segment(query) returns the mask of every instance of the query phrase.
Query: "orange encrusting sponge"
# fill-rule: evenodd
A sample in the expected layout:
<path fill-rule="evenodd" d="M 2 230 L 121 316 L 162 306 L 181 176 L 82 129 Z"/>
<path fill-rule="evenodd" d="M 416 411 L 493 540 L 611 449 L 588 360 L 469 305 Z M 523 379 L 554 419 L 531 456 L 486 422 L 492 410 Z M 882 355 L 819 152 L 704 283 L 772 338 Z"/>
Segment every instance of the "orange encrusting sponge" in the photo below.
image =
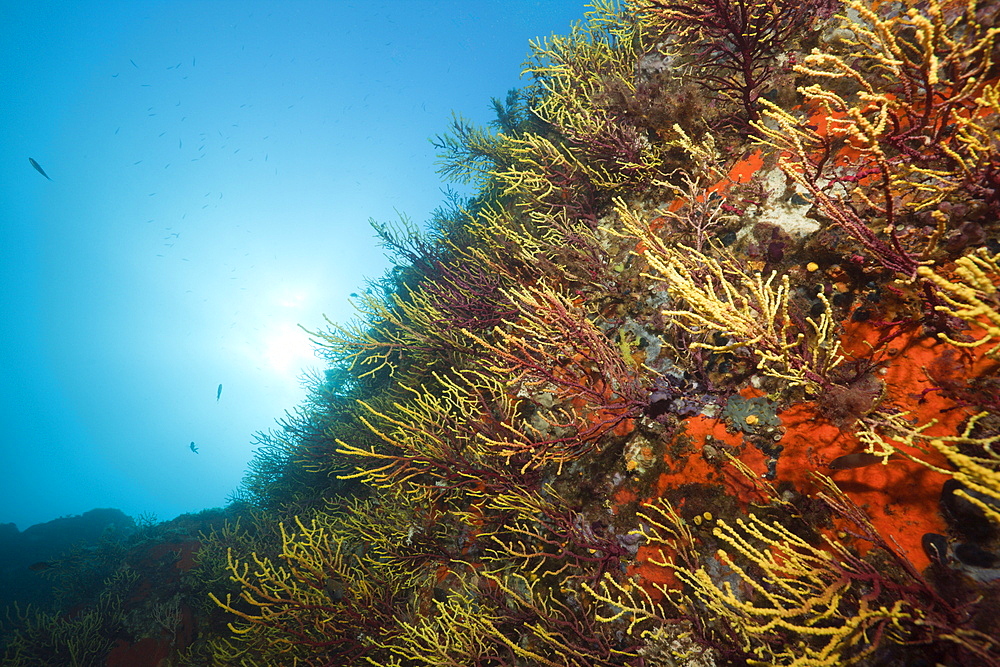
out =
<path fill-rule="evenodd" d="M 773 487 L 789 484 L 800 494 L 813 495 L 821 489 L 812 473 L 819 473 L 829 476 L 867 515 L 876 531 L 919 571 L 931 564 L 920 543 L 925 533 L 947 533 L 947 527 L 938 507 L 941 489 L 948 477 L 910 459 L 908 455 L 947 470 L 950 466 L 938 452 L 893 442 L 905 455 L 894 455 L 885 462 L 839 471 L 829 466 L 838 457 L 865 451 L 852 426 L 841 428 L 822 415 L 816 402 L 809 401 L 788 406 L 779 413 L 784 432 Z M 879 343 L 884 332 L 876 324 L 847 322 L 840 342 L 849 359 L 877 354 L 885 358 L 878 375 L 887 388 L 879 406 L 907 412 L 907 417 L 915 426 L 937 421 L 922 433 L 929 436 L 957 434 L 972 411 L 940 393 L 926 370 L 950 345 L 918 331 L 898 334 L 887 343 Z M 668 443 L 662 469 L 645 501 L 670 495 L 670 491 L 691 484 L 714 485 L 744 506 L 765 501 L 760 487 L 730 465 L 712 466 L 702 454 L 706 442 L 738 454 L 740 461 L 762 478 L 767 469 L 767 459 L 759 449 L 743 441 L 743 435 L 727 432 L 724 421 L 699 415 L 685 419 L 674 438 L 690 438 L 690 453 L 680 458 L 671 457 L 672 443 Z M 675 584 L 672 572 L 649 561 L 663 561 L 659 548 L 641 547 L 629 573 L 648 583 Z M 965 379 L 989 371 L 995 363 L 979 354 L 965 353 L 962 359 Z M 622 505 L 638 500 L 636 490 L 625 485 L 615 494 L 615 502 Z M 863 553 L 871 545 L 858 539 L 853 545 Z M 762 394 L 749 388 L 740 393 L 747 398 Z"/>

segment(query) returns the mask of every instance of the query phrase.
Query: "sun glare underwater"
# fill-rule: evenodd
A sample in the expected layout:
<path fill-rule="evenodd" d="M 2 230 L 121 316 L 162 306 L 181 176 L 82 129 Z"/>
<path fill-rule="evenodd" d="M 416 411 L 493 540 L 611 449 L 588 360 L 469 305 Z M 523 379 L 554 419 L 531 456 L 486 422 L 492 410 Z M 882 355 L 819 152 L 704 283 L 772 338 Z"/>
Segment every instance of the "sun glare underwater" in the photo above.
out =
<path fill-rule="evenodd" d="M 471 3 L 488 12 L 466 22 L 458 3 L 428 15 L 390 3 L 311 51 L 309 10 L 198 24 L 237 60 L 216 62 L 202 52 L 163 60 L 153 79 L 137 48 L 180 49 L 191 26 L 137 36 L 77 110 L 105 135 L 82 132 L 69 155 L 56 151 L 81 125 L 33 134 L 28 105 L 2 131 L 21 152 L 10 214 L 33 223 L 10 226 L 20 265 L 3 264 L 6 311 L 23 332 L 3 354 L 10 443 L 38 443 L 13 458 L 14 496 L 57 474 L 119 485 L 140 503 L 179 478 L 191 502 L 169 521 L 122 509 L 96 509 L 26 529 L 0 524 L 0 588 L 9 599 L 0 626 L 4 665 L 268 665 L 656 667 L 670 665 L 1000 665 L 1000 4 L 973 0 L 596 0 L 589 6 Z M 138 115 L 127 125 L 111 113 L 121 81 L 137 87 Z M 331 88 L 337 62 L 365 62 L 375 63 Z M 433 94 L 410 96 L 418 72 L 437 72 Z M 188 84 L 219 108 L 194 105 L 179 93 Z M 330 215 L 373 220 L 369 227 L 329 223 Z M 207 499 L 221 481 L 234 489 L 224 503 Z M 519 40 L 520 53 L 500 58 L 493 46 Z M 52 223 L 72 204 L 80 216 L 71 226 Z M 286 29 L 288 51 L 262 39 Z M 248 79 L 224 62 L 258 66 Z M 194 69 L 215 66 L 217 76 L 201 81 Z M 240 455 L 239 478 L 223 479 Z"/>
<path fill-rule="evenodd" d="M 443 17 L 401 2 L 340 2 L 104 4 L 98 7 L 29 3 L 5 8 L 1 52 L 8 100 L 1 113 L 4 241 L 0 266 L 3 299 L 0 404 L 6 428 L 4 461 L 9 473 L 0 498 L 0 520 L 24 528 L 101 506 L 164 519 L 222 504 L 239 485 L 255 447 L 253 438 L 304 399 L 307 383 L 324 367 L 306 330 L 357 317 L 350 300 L 391 265 L 368 220 L 429 219 L 444 200 L 432 138 L 445 130 L 453 108 L 487 123 L 491 98 L 518 84 L 518 64 L 536 30 L 554 31 L 583 15 L 579 1 L 510 4 L 502 21 L 489 2 L 473 11 L 442 2 Z M 201 459 L 193 461 L 188 442 L 199 442 Z M 214 400 L 217 384 L 226 386 L 221 401 Z"/>

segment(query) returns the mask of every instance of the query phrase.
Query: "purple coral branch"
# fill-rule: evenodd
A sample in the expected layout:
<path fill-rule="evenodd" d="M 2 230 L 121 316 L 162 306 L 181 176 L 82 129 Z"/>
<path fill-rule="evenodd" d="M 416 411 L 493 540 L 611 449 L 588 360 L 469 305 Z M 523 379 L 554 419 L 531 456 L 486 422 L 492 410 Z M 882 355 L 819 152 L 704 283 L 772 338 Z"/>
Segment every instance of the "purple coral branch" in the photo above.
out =
<path fill-rule="evenodd" d="M 517 311 L 510 299 L 503 291 L 503 281 L 497 273 L 489 271 L 477 262 L 463 262 L 448 266 L 440 261 L 435 261 L 435 277 L 425 285 L 426 292 L 431 295 L 433 306 L 449 317 L 442 324 L 449 329 L 463 329 L 478 330 L 494 328 Z"/>
<path fill-rule="evenodd" d="M 751 125 L 760 118 L 757 102 L 761 90 L 774 71 L 774 58 L 797 33 L 804 28 L 811 14 L 822 8 L 816 0 L 650 0 L 649 4 L 670 22 L 677 25 L 693 36 L 697 44 L 692 60 L 706 68 L 699 83 L 705 88 L 737 102 L 743 107 L 744 117 L 738 120 L 740 126 L 753 132 L 759 132 Z M 712 70 L 721 70 L 725 74 L 715 74 Z"/>

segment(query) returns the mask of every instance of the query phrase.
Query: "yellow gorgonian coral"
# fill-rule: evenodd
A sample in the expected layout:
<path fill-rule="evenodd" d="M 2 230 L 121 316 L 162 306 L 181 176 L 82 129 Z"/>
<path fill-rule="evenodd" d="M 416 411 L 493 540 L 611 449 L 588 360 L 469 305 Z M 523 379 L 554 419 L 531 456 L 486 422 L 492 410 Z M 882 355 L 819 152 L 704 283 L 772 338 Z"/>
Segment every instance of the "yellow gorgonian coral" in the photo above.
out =
<path fill-rule="evenodd" d="M 938 337 L 957 347 L 974 348 L 1000 339 L 1000 300 L 995 282 L 1000 281 L 1000 254 L 991 254 L 985 247 L 956 260 L 955 272 L 958 282 L 951 281 L 925 266 L 916 270 L 919 276 L 929 281 L 939 288 L 938 294 L 947 304 L 935 306 L 936 310 L 958 318 L 984 333 L 973 341 L 959 341 L 941 332 Z M 994 358 L 1000 350 L 1000 341 L 985 353 Z"/>
<path fill-rule="evenodd" d="M 789 316 L 790 283 L 787 275 L 780 277 L 774 272 L 767 276 L 748 271 L 733 258 L 723 253 L 717 258 L 685 246 L 670 246 L 650 228 L 649 224 L 619 200 L 616 209 L 624 229 L 639 240 L 642 255 L 656 273 L 643 275 L 666 284 L 668 292 L 678 305 L 686 306 L 662 311 L 676 326 L 699 337 L 691 346 L 721 353 L 745 348 L 757 358 L 757 367 L 764 375 L 784 381 L 791 387 L 804 386 L 807 391 L 815 391 L 820 380 L 843 360 L 834 332 L 836 327 L 830 302 L 821 292 L 817 295 L 825 309 L 818 319 L 805 318 L 810 330 L 800 332 Z M 710 341 L 718 334 L 729 341 L 721 345 Z"/>

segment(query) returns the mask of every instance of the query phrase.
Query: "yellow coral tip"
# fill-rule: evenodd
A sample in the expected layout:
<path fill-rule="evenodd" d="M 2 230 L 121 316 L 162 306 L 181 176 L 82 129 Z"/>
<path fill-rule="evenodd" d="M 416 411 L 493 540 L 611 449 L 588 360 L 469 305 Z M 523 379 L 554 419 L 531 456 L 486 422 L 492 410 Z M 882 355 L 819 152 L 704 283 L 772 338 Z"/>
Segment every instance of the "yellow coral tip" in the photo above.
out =
<path fill-rule="evenodd" d="M 818 270 L 819 269 L 819 265 L 817 263 L 813 262 L 809 262 L 805 267 L 808 272 L 814 272 Z"/>

